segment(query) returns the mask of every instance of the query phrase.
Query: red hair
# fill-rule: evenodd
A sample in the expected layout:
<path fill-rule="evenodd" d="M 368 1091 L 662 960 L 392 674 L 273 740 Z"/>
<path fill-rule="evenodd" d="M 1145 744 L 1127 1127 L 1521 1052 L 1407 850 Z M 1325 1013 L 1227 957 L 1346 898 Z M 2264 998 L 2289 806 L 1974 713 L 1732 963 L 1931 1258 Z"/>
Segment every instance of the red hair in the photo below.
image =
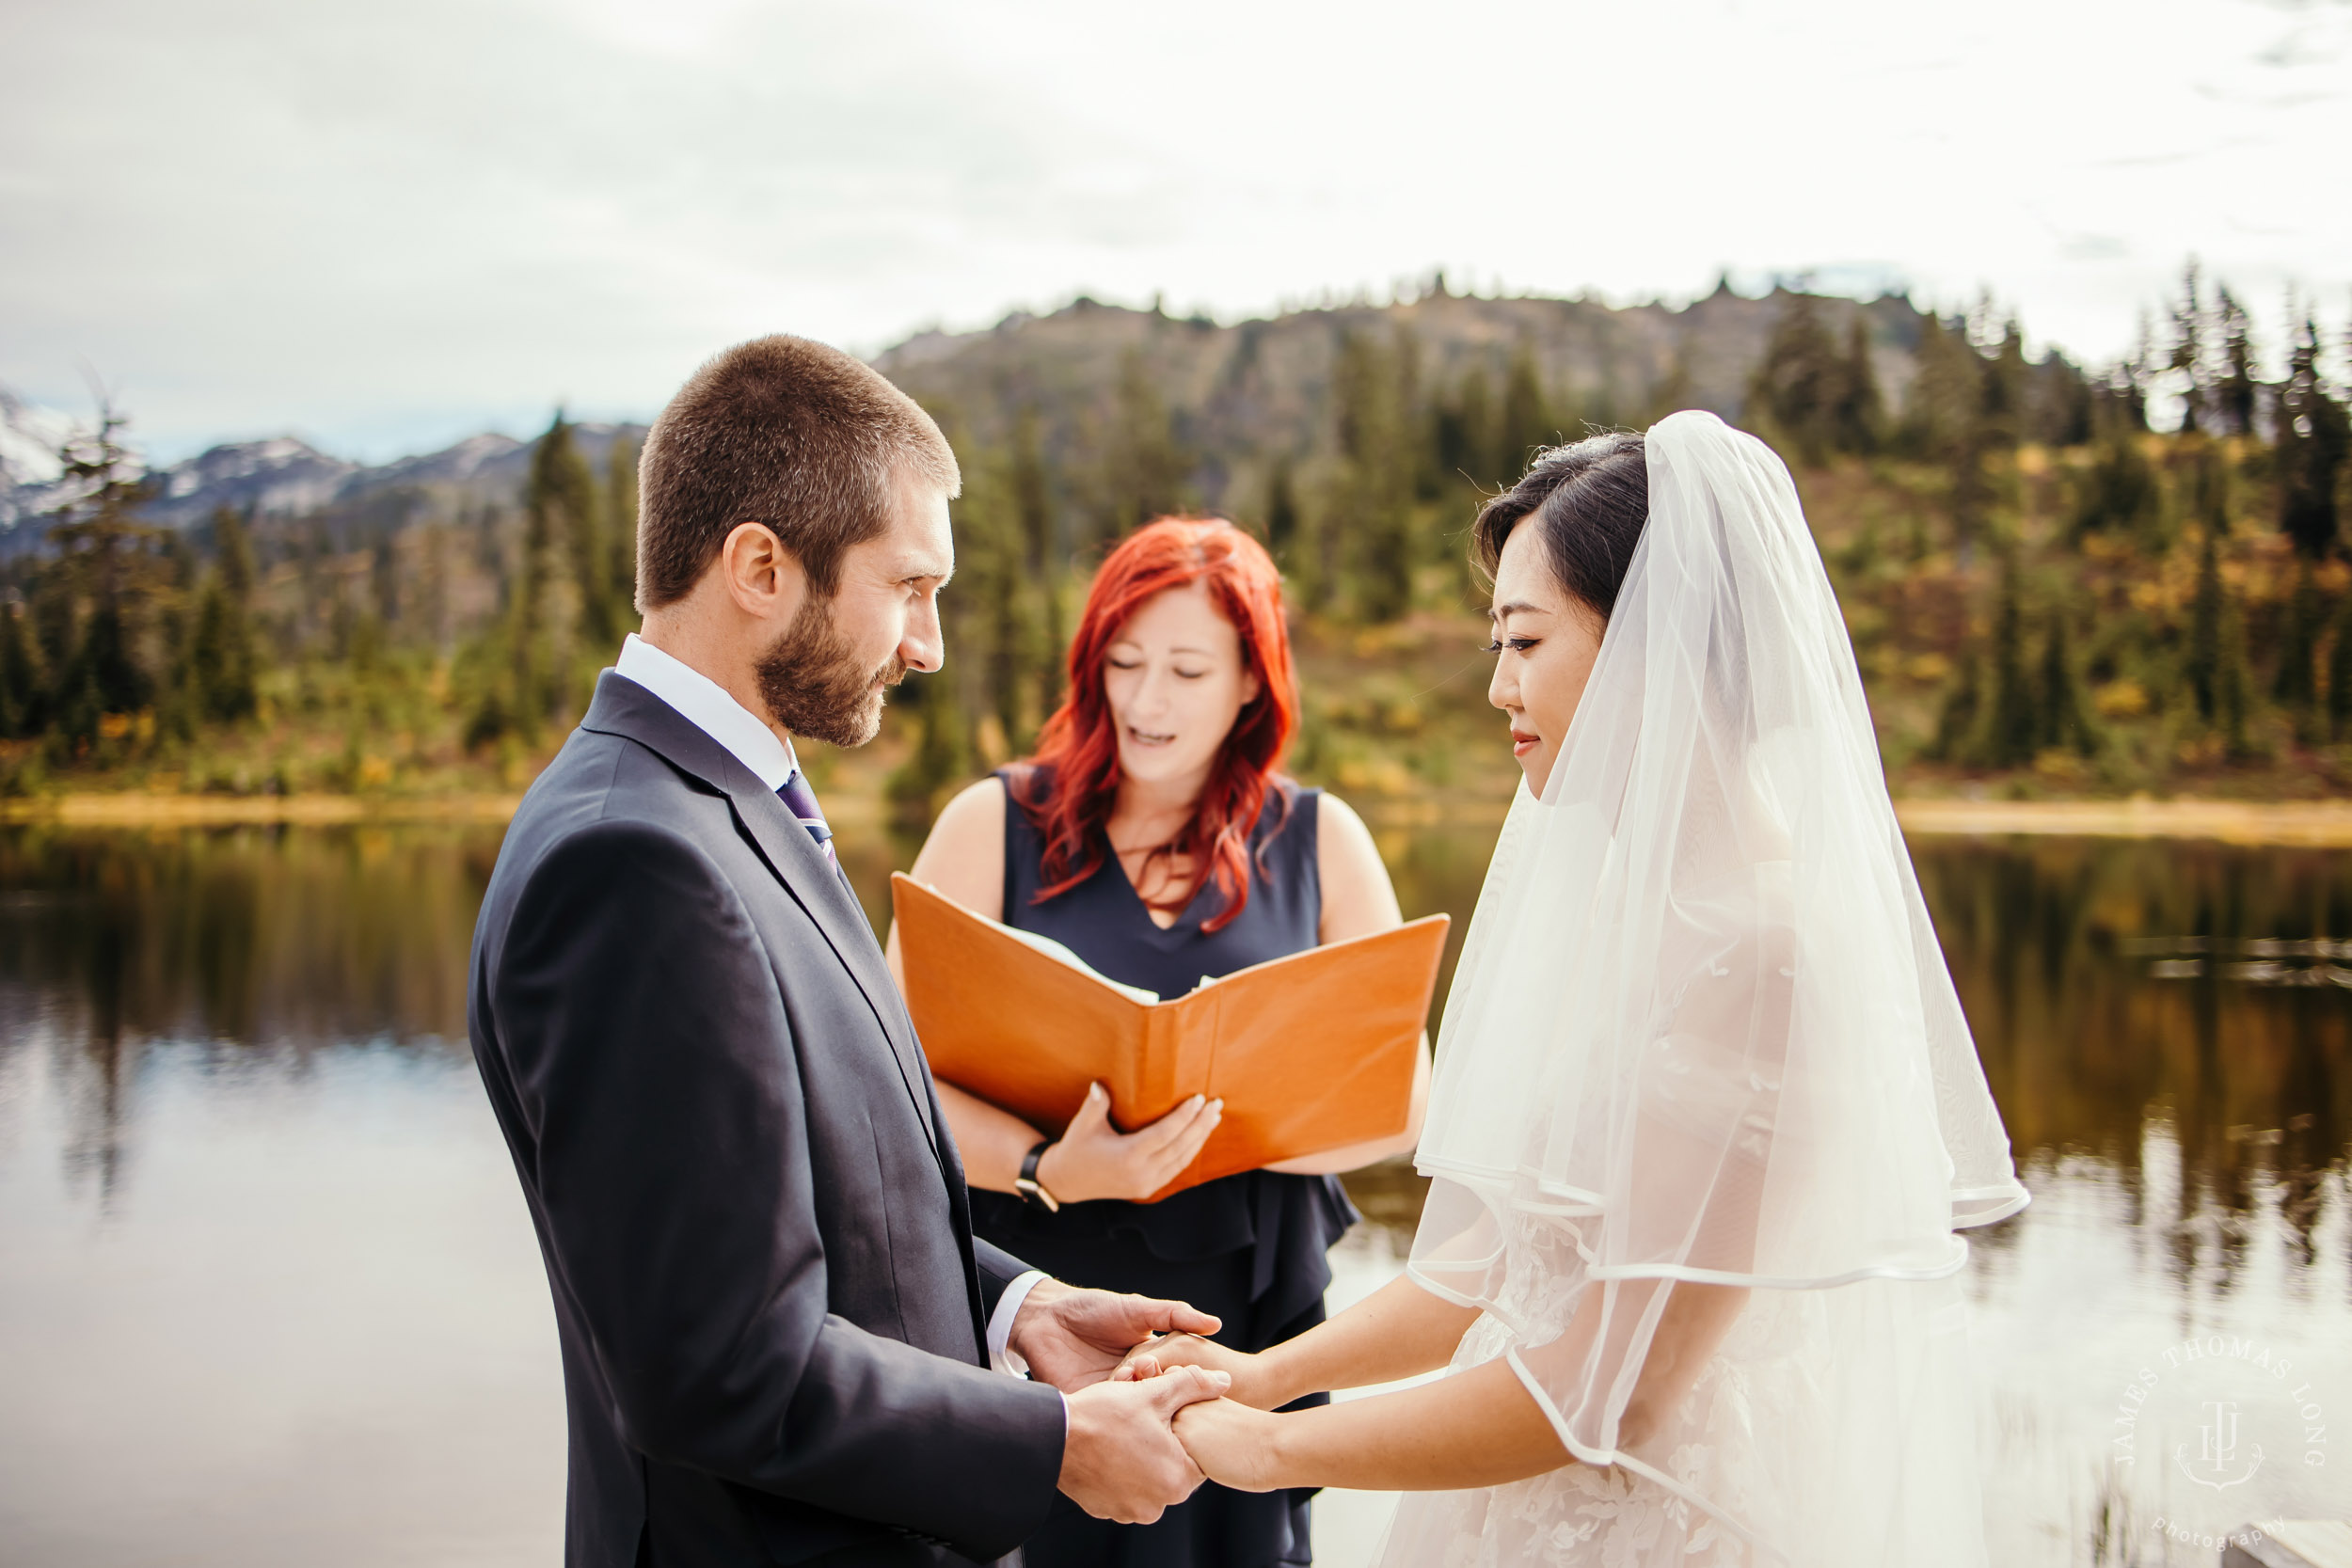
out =
<path fill-rule="evenodd" d="M 1239 916 L 1248 899 L 1248 843 L 1270 790 L 1277 790 L 1286 817 L 1291 798 L 1276 772 L 1297 723 L 1297 699 L 1278 571 L 1263 547 L 1228 520 L 1166 516 L 1142 527 L 1110 552 L 1090 585 L 1084 611 L 1068 652 L 1069 695 L 1045 723 L 1010 795 L 1045 840 L 1037 903 L 1057 896 L 1090 878 L 1102 867 L 1120 774 L 1116 731 L 1104 687 L 1106 650 L 1143 603 L 1160 593 L 1201 582 L 1237 634 L 1245 667 L 1259 679 L 1260 693 L 1242 708 L 1217 754 L 1189 821 L 1174 840 L 1152 853 L 1189 857 L 1198 870 L 1190 893 L 1214 881 L 1225 904 L 1202 927 L 1213 933 Z"/>

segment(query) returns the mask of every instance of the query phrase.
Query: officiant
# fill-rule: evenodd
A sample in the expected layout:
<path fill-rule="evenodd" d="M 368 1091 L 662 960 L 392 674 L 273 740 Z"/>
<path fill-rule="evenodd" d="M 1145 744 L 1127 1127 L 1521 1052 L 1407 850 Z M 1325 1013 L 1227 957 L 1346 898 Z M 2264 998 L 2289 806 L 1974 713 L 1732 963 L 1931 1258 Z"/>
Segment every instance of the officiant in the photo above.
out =
<path fill-rule="evenodd" d="M 1121 542 L 1097 571 L 1068 655 L 1069 695 L 1041 732 L 1034 754 L 962 792 L 942 813 L 911 874 L 970 909 L 1063 943 L 1104 975 L 1174 1001 L 1208 977 L 1401 925 L 1398 902 L 1367 828 L 1339 798 L 1297 784 L 1279 771 L 1298 711 L 1279 572 L 1257 541 L 1226 520 L 1169 517 L 1151 523 Z M 1143 1202 L 1188 1165 L 1216 1125 L 1221 1104 L 1194 1099 L 1150 1126 L 1118 1129 L 1100 1085 L 1067 1126 L 1049 1134 L 942 1080 L 939 1095 L 965 1163 L 977 1231 L 1068 1282 L 1185 1300 L 1224 1319 L 1222 1340 L 1255 1352 L 1323 1322 L 1328 1248 L 1357 1217 L 1335 1175 L 1413 1148 L 1429 1073 L 1425 1043 L 1404 1133 L 1209 1181 L 1153 1203 Z M 1309 1491 L 1246 1494 L 1209 1483 L 1152 1526 L 1114 1526 L 1066 1510 L 1024 1547 L 1030 1568 L 1260 1568 L 1310 1561 Z M 904 985 L 896 930 L 888 958 Z"/>

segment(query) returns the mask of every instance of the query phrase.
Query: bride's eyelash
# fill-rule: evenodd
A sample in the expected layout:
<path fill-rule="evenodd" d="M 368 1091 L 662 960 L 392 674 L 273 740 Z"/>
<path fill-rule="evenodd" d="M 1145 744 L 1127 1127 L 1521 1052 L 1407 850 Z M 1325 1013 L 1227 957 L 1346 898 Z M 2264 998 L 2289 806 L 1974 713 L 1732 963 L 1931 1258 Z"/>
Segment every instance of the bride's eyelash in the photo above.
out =
<path fill-rule="evenodd" d="M 1518 652 L 1528 651 L 1537 644 L 1538 640 L 1530 638 L 1512 638 L 1489 641 L 1481 647 L 1480 651 L 1491 654 L 1498 654 L 1506 649 Z"/>

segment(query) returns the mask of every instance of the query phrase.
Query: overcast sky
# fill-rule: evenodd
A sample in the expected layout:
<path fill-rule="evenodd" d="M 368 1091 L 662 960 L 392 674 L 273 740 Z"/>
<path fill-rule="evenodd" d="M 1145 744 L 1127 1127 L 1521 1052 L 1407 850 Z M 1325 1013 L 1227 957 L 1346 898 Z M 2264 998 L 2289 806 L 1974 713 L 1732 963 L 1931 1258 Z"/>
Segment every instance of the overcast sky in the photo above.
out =
<path fill-rule="evenodd" d="M 1987 290 L 2022 311 L 2033 338 L 2096 360 L 2122 354 L 2190 251 L 2251 299 L 2274 336 L 2286 288 L 2312 290 L 2335 324 L 2352 303 L 2352 0 L 1494 0 L 1449 5 L 1211 0 L 1154 8 L 1081 0 L 910 0 L 820 7 L 714 0 L 0 0 L 0 381 L 44 404 L 86 409 L 85 365 L 104 379 L 159 459 L 221 440 L 292 431 L 353 456 L 386 458 L 490 426 L 526 434 L 561 399 L 581 417 L 648 416 L 703 355 L 746 336 L 788 329 L 871 352 L 927 324 L 968 328 L 1079 293 L 1239 318 L 1328 292 L 1378 293 L 1442 264 L 1458 282 L 1631 300 L 1805 271 L 1849 292 L 1897 279 L 1946 305 Z"/>

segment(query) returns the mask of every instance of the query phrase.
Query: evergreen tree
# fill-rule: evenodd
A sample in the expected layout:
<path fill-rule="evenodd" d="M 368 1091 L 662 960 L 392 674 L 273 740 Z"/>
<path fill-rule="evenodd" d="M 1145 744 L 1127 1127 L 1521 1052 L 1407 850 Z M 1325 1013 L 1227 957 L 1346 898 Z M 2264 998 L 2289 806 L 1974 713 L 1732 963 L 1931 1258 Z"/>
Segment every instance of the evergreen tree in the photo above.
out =
<path fill-rule="evenodd" d="M 1507 440 L 1499 428 L 1490 379 L 1483 367 L 1475 364 L 1467 369 L 1452 392 L 1435 399 L 1430 415 L 1430 464 L 1436 471 L 1437 492 L 1466 480 L 1482 489 L 1498 483 L 1501 471 L 1494 467 Z"/>
<path fill-rule="evenodd" d="M 1037 598 L 1037 712 L 1049 715 L 1060 701 L 1065 637 L 1062 623 L 1061 589 L 1066 559 L 1053 502 L 1054 488 L 1044 451 L 1041 422 L 1034 406 L 1025 406 L 1015 422 L 1009 483 L 1028 574 Z"/>
<path fill-rule="evenodd" d="M 1413 453 L 1407 437 L 1406 397 L 1400 349 L 1351 331 L 1342 335 L 1334 374 L 1333 403 L 1341 468 L 1334 486 L 1338 520 L 1344 524 L 1347 546 L 1343 554 L 1358 612 L 1374 623 L 1396 620 L 1410 608 L 1415 552 L 1411 523 Z"/>
<path fill-rule="evenodd" d="M 2220 339 L 2220 364 L 2212 391 L 2211 404 L 2216 429 L 2220 434 L 2244 436 L 2255 435 L 2261 385 L 2255 370 L 2255 351 L 2249 314 L 2226 286 L 2217 285 L 2214 312 Z"/>
<path fill-rule="evenodd" d="M 638 508 L 637 448 L 616 433 L 608 451 L 603 508 L 610 560 L 607 579 L 610 602 L 617 625 L 627 625 L 634 607 Z"/>
<path fill-rule="evenodd" d="M 2316 560 L 2333 549 L 2338 534 L 2338 480 L 2352 447 L 2352 427 L 2344 405 L 2335 400 L 2318 372 L 2320 342 L 2315 320 L 2307 316 L 2294 341 L 2288 374 L 2278 394 L 2279 429 L 2276 463 L 2279 483 L 2280 527 L 2303 555 Z"/>
<path fill-rule="evenodd" d="M 38 734 L 43 720 L 39 666 L 27 610 L 20 604 L 0 601 L 0 739 L 18 739 Z"/>
<path fill-rule="evenodd" d="M 2249 758 L 2255 753 L 2250 736 L 2256 699 L 2242 614 L 2236 602 L 2224 598 L 2218 636 L 2219 654 L 2215 680 L 2217 723 L 2227 754 L 2233 759 Z"/>
<path fill-rule="evenodd" d="M 1105 424 L 1097 442 L 1100 458 L 1095 478 L 1095 526 L 1097 541 L 1112 542 L 1159 515 L 1183 512 L 1185 503 L 1184 482 L 1191 467 L 1142 350 L 1132 347 L 1122 355 Z"/>
<path fill-rule="evenodd" d="M 1300 514 L 1290 457 L 1284 455 L 1275 459 L 1269 475 L 1265 516 L 1266 540 L 1269 551 L 1279 566 L 1286 564 L 1292 548 L 1299 533 Z"/>
<path fill-rule="evenodd" d="M 1547 401 L 1532 344 L 1522 339 L 1508 363 L 1498 416 L 1495 443 L 1489 455 L 1489 471 L 1503 484 L 1513 483 L 1524 474 L 1534 451 L 1559 442 L 1562 434 Z"/>
<path fill-rule="evenodd" d="M 2328 662 L 2327 711 L 2330 736 L 2340 741 L 2352 738 L 2352 592 L 2343 597 L 2333 620 L 2331 643 Z"/>
<path fill-rule="evenodd" d="M 523 496 L 529 535 L 544 548 L 568 557 L 577 595 L 576 626 L 549 626 L 559 647 L 568 650 L 575 629 L 579 641 L 601 655 L 618 641 L 621 620 L 613 591 L 613 554 L 604 536 L 596 482 L 561 409 L 533 450 Z"/>
<path fill-rule="evenodd" d="M 928 824 L 940 789 L 967 776 L 970 752 L 968 734 L 949 679 L 943 673 L 912 676 L 901 689 L 910 694 L 906 705 L 917 725 L 916 744 L 909 758 L 885 781 L 884 793 L 902 823 Z"/>
<path fill-rule="evenodd" d="M 1866 312 L 1857 309 L 1851 317 L 1844 366 L 1831 421 L 1832 441 L 1843 451 L 1867 454 L 1877 450 L 1885 418 L 1884 405 L 1871 355 L 1869 327 Z"/>
<path fill-rule="evenodd" d="M 70 657 L 59 661 L 57 696 L 69 718 L 70 739 L 86 744 L 95 739 L 100 716 L 135 713 L 150 705 L 153 680 L 134 656 L 130 617 L 150 600 L 156 586 L 155 560 L 147 549 L 156 531 L 137 519 L 135 511 L 149 490 L 119 436 L 126 421 L 103 404 L 96 427 L 70 438 L 60 450 L 61 486 L 69 497 L 49 534 L 58 552 L 55 566 L 68 607 L 64 624 L 71 627 L 74 602 L 84 607 L 78 641 Z"/>
<path fill-rule="evenodd" d="M 2005 551 L 1993 620 L 1989 657 L 1992 677 L 1991 705 L 1979 757 L 1984 763 L 1996 768 L 2011 768 L 2033 760 L 2044 724 L 2036 708 L 2035 696 L 2026 660 L 2019 564 L 2013 548 Z"/>
<path fill-rule="evenodd" d="M 1940 709 L 1935 735 L 1928 751 L 1932 758 L 1962 763 L 1975 759 L 1977 739 L 1983 721 L 1983 692 L 1985 685 L 1981 658 L 1972 650 L 1965 650 Z"/>
<path fill-rule="evenodd" d="M 1955 541 L 1963 550 L 1972 547 L 1983 530 L 1992 496 L 1985 469 L 1985 364 L 1967 339 L 1964 322 L 1943 322 L 1931 315 L 1923 319 L 1915 372 L 1903 420 L 1903 445 L 1915 456 L 1945 467 L 1951 476 L 1950 506 Z"/>
<path fill-rule="evenodd" d="M 2095 751 L 2097 736 L 2080 674 L 2072 653 L 2069 617 L 2062 608 L 2054 607 L 2049 617 L 2041 673 L 2038 709 L 2038 744 L 2042 749 L 2067 748 L 2086 755 Z"/>
<path fill-rule="evenodd" d="M 1789 444 L 1806 466 L 1819 466 L 1835 444 L 1846 394 L 1848 362 L 1821 320 L 1819 302 L 1811 293 L 1787 291 L 1763 356 L 1752 376 L 1748 391 L 1749 404 Z"/>
<path fill-rule="evenodd" d="M 2192 259 L 2185 268 L 2183 293 L 2169 309 L 2169 336 L 2165 367 L 2180 389 L 2183 402 L 2182 432 L 2210 432 L 2213 421 L 2204 349 L 2204 309 L 2201 294 L 2201 277 L 2198 263 Z"/>
<path fill-rule="evenodd" d="M 2307 562 L 2300 569 L 2280 626 L 2278 666 L 2272 685 L 2273 697 L 2284 707 L 2299 716 L 2309 714 L 2317 700 L 2316 663 L 2317 644 L 2325 625 L 2325 608 L 2311 568 Z"/>
<path fill-rule="evenodd" d="M 2152 530 L 2159 515 L 2160 491 L 2156 471 L 2142 447 L 2139 434 L 2118 399 L 2095 399 L 2093 420 L 2095 436 L 2090 463 L 2081 472 L 2075 487 L 2073 527 L 2077 539 L 2084 533 L 2106 531 L 2138 533 Z"/>
<path fill-rule="evenodd" d="M 2209 515 L 2201 534 L 2197 578 L 2191 604 L 2190 628 L 2184 673 L 2200 717 L 2211 722 L 2219 710 L 2222 682 L 2224 594 L 2218 569 L 2217 539 L 2222 528 L 2219 519 Z"/>

